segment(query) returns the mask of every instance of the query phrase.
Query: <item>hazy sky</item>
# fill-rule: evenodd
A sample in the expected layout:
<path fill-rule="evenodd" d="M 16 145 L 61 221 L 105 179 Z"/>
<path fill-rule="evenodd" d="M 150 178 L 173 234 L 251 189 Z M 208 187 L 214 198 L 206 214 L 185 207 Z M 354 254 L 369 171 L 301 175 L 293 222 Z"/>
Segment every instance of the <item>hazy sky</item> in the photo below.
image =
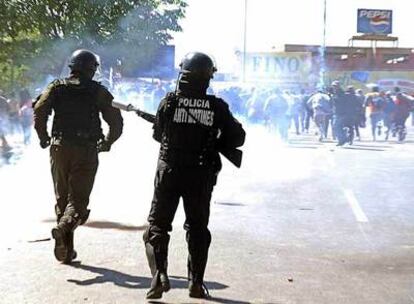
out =
<path fill-rule="evenodd" d="M 243 50 L 244 8 L 245 0 L 188 0 L 188 5 L 186 18 L 180 22 L 184 31 L 175 35 L 176 52 L 177 58 L 181 58 L 186 52 L 198 50 L 214 55 L 220 70 L 228 70 L 235 64 L 233 61 L 235 49 Z M 281 50 L 284 44 L 321 44 L 323 35 L 323 0 L 248 0 L 247 27 L 247 51 L 269 51 L 274 47 Z M 393 9 L 393 36 L 399 36 L 401 47 L 414 47 L 414 37 L 412 19 L 414 4 L 413 0 L 327 0 L 327 45 L 347 45 L 349 37 L 357 34 L 356 30 L 357 8 L 388 9 Z M 385 46 L 392 46 L 388 42 Z"/>

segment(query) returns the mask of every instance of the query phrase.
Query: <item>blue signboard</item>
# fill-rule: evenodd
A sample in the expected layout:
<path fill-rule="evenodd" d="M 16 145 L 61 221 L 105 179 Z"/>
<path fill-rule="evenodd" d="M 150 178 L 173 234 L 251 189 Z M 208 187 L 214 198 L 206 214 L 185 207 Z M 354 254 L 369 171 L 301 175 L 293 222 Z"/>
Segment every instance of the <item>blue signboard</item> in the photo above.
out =
<path fill-rule="evenodd" d="M 365 9 L 358 9 L 357 30 L 358 33 L 372 34 L 381 35 L 392 34 L 392 10 L 387 10 Z"/>

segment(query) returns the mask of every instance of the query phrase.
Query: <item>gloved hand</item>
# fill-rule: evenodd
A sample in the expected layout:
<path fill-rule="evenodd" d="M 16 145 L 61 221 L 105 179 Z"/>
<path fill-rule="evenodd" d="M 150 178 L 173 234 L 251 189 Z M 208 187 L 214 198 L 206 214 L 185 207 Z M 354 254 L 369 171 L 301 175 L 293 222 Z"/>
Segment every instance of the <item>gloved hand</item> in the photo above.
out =
<path fill-rule="evenodd" d="M 111 147 L 111 143 L 109 143 L 109 142 L 105 140 L 101 140 L 98 144 L 97 149 L 98 153 L 101 152 L 106 152 L 110 151 Z"/>
<path fill-rule="evenodd" d="M 47 137 L 41 140 L 40 141 L 40 146 L 43 150 L 44 149 L 50 146 L 50 144 L 51 138 L 49 137 Z"/>

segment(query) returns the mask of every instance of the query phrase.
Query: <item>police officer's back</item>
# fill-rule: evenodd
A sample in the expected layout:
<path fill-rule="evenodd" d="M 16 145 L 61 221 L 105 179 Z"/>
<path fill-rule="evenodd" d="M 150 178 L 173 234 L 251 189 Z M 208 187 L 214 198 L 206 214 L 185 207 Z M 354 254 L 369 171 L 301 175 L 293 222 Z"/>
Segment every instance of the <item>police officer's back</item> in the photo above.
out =
<path fill-rule="evenodd" d="M 78 225 L 85 223 L 89 215 L 88 203 L 98 165 L 98 143 L 100 151 L 109 151 L 111 146 L 120 136 L 122 132 L 123 123 L 120 111 L 112 107 L 112 96 L 107 89 L 92 79 L 99 64 L 96 55 L 86 50 L 78 50 L 72 54 L 69 65 L 72 74 L 67 78 L 54 80 L 38 99 L 34 107 L 34 123 L 42 148 L 46 148 L 51 144 L 50 159 L 55 192 L 57 202 L 55 207 L 58 225 L 51 231 L 55 242 L 55 256 L 57 260 L 68 263 L 77 255 L 73 249 L 73 232 Z M 109 126 L 108 134 L 104 137 L 102 133 L 100 113 Z M 48 116 L 54 112 L 52 131 L 50 137 L 47 127 Z"/>
<path fill-rule="evenodd" d="M 210 80 L 216 70 L 212 60 L 207 55 L 200 53 L 189 53 L 182 62 L 177 91 L 169 94 L 162 101 L 157 112 L 153 138 L 161 143 L 160 152 L 155 180 L 155 187 L 151 210 L 148 219 L 150 225 L 144 234 L 147 255 L 153 279 L 147 298 L 152 299 L 160 298 L 170 288 L 167 272 L 167 258 L 169 238 L 168 232 L 172 230 L 172 222 L 181 196 L 183 200 L 186 217 L 184 228 L 187 232 L 188 252 L 189 295 L 193 297 L 202 298 L 207 296 L 203 282 L 211 236 L 207 227 L 209 219 L 209 205 L 213 188 L 216 182 L 217 175 L 221 167 L 219 152 L 240 146 L 244 143 L 245 133 L 241 125 L 232 115 L 227 104 L 221 99 L 206 93 Z"/>

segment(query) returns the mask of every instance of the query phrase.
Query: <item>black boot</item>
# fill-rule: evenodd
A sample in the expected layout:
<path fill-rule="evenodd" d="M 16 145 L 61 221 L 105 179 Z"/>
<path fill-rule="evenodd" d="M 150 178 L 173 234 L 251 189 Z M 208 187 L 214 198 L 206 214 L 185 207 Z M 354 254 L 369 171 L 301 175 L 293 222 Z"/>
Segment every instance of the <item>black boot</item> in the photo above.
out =
<path fill-rule="evenodd" d="M 52 236 L 55 240 L 54 254 L 56 258 L 58 261 L 63 262 L 68 259 L 69 254 L 68 241 L 67 235 L 64 231 L 63 229 L 58 226 L 54 228 L 51 230 Z"/>
<path fill-rule="evenodd" d="M 169 279 L 167 273 L 163 272 L 157 272 L 152 281 L 150 290 L 147 292 L 146 299 L 160 299 L 162 296 L 163 292 L 168 292 L 170 289 L 170 284 Z"/>
<path fill-rule="evenodd" d="M 205 283 L 202 283 L 194 282 L 190 280 L 189 283 L 189 297 L 196 298 L 201 298 L 206 299 L 210 297 L 208 290 L 204 284 Z"/>
<path fill-rule="evenodd" d="M 68 240 L 68 249 L 69 251 L 68 258 L 62 263 L 69 264 L 73 261 L 72 260 L 76 259 L 77 255 L 77 253 L 74 249 L 74 232 L 72 231 L 67 234 Z"/>
<path fill-rule="evenodd" d="M 72 260 L 76 258 L 77 254 L 73 247 L 73 239 L 74 235 L 73 232 L 67 232 L 61 227 L 58 226 L 52 229 L 52 235 L 55 240 L 54 254 L 57 260 L 65 264 L 70 264 Z"/>
<path fill-rule="evenodd" d="M 145 244 L 146 250 L 146 254 L 150 268 L 153 279 L 152 280 L 150 289 L 147 293 L 146 298 L 149 299 L 158 299 L 162 297 L 163 292 L 168 292 L 170 289 L 170 284 L 169 279 L 167 274 L 168 264 L 168 252 L 169 234 L 160 232 L 155 228 L 150 226 L 144 233 L 143 237 Z"/>
<path fill-rule="evenodd" d="M 189 296 L 195 298 L 206 298 L 210 296 L 207 289 L 203 283 L 204 279 L 204 275 L 207 263 L 208 257 L 208 252 L 211 241 L 211 235 L 208 229 L 206 228 L 204 229 L 199 229 L 195 230 L 187 231 L 186 238 L 188 245 L 188 249 L 189 251 L 187 263 L 189 286 Z"/>
<path fill-rule="evenodd" d="M 58 211 L 58 225 L 52 229 L 52 235 L 55 240 L 55 246 L 54 253 L 57 260 L 67 264 L 71 263 L 73 259 L 75 259 L 77 255 L 76 251 L 74 251 L 73 246 L 74 231 L 80 224 L 85 222 L 89 215 L 89 209 L 85 213 L 86 215 L 82 217 L 80 215 L 71 204 L 67 205 L 63 215 L 59 215 Z"/>

